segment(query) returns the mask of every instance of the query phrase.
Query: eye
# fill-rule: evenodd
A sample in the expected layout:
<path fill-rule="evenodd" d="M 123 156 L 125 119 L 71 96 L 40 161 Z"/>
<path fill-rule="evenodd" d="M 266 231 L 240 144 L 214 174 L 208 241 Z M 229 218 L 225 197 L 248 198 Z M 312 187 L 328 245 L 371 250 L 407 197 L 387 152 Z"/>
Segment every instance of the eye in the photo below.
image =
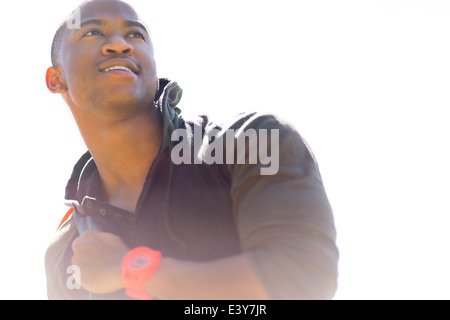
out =
<path fill-rule="evenodd" d="M 142 39 L 140 40 L 145 40 L 145 39 L 144 35 L 140 32 L 134 32 L 130 34 L 129 33 L 128 37 Z"/>
<path fill-rule="evenodd" d="M 103 34 L 100 31 L 96 30 L 91 30 L 89 31 L 83 35 L 89 37 L 94 36 L 100 36 Z"/>

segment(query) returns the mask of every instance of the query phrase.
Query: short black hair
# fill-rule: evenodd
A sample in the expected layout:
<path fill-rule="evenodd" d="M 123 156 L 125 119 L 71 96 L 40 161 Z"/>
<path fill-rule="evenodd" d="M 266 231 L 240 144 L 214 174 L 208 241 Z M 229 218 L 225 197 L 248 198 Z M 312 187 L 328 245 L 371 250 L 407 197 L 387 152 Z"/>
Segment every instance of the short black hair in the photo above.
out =
<path fill-rule="evenodd" d="M 56 67 L 59 63 L 59 54 L 64 33 L 68 30 L 67 24 L 69 19 L 72 18 L 75 11 L 81 9 L 84 5 L 93 0 L 85 0 L 71 13 L 73 14 L 69 15 L 59 27 L 56 32 L 53 39 L 51 49 L 51 62 L 54 67 Z"/>
<path fill-rule="evenodd" d="M 51 62 L 54 67 L 56 67 L 59 63 L 59 54 L 64 33 L 67 29 L 66 21 L 64 21 L 57 30 L 55 34 L 52 42 L 51 51 Z"/>

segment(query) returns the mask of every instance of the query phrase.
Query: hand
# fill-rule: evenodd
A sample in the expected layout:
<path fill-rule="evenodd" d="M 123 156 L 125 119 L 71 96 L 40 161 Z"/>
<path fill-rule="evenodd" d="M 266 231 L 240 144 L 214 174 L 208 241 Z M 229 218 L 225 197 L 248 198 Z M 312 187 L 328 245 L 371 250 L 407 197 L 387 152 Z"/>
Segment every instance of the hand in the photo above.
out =
<path fill-rule="evenodd" d="M 88 231 L 73 241 L 72 246 L 74 253 L 72 260 L 72 264 L 80 267 L 80 285 L 85 289 L 93 293 L 101 294 L 105 294 L 114 292 L 125 287 L 121 275 L 121 266 L 123 258 L 130 249 L 125 244 L 120 237 L 110 233 L 105 233 L 93 231 Z"/>

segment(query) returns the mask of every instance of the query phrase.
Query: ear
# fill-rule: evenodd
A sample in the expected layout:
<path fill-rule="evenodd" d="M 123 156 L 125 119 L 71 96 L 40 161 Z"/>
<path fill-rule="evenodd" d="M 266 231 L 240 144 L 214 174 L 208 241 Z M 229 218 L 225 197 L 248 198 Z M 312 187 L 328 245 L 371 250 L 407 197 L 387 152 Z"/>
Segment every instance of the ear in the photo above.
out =
<path fill-rule="evenodd" d="M 51 67 L 47 69 L 46 76 L 46 85 L 50 92 L 55 93 L 64 93 L 68 90 L 67 89 L 61 78 L 60 73 L 60 71 L 55 67 Z"/>

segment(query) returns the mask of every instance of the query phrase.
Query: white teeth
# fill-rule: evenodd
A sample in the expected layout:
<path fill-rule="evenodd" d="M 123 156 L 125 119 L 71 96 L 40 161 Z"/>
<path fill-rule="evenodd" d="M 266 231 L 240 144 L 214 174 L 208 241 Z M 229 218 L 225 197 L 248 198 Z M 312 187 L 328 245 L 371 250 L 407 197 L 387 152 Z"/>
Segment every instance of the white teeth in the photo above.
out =
<path fill-rule="evenodd" d="M 126 67 L 122 66 L 114 66 L 110 67 L 104 70 L 104 72 L 112 71 L 113 70 L 122 70 L 130 72 L 132 72 L 132 70 Z"/>

